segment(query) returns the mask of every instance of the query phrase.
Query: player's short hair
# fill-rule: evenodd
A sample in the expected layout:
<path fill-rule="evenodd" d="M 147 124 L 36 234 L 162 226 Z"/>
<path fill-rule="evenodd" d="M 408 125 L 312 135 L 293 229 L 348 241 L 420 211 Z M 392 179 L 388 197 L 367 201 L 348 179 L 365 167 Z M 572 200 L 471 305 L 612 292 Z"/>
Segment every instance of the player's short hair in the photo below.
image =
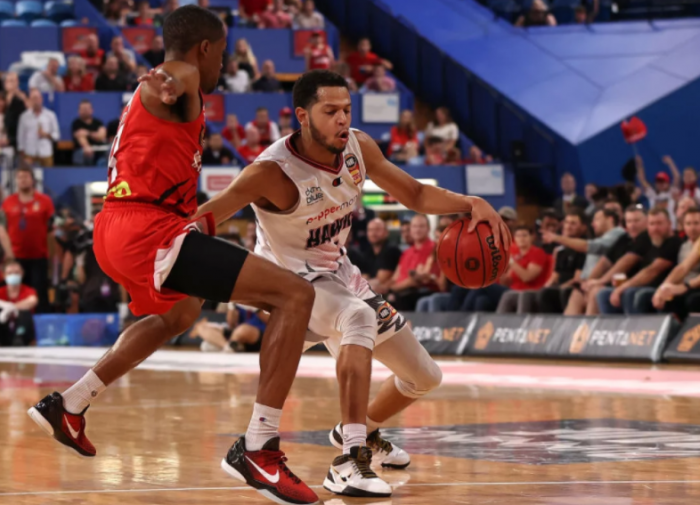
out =
<path fill-rule="evenodd" d="M 166 51 L 173 51 L 179 53 L 185 53 L 193 47 L 205 40 L 212 41 L 217 41 L 225 36 L 224 25 L 220 18 L 213 12 L 195 5 L 186 5 L 175 10 L 166 17 L 163 26 L 163 38 Z"/>
<path fill-rule="evenodd" d="M 670 215 L 667 209 L 660 207 L 655 207 L 651 209 L 650 210 L 648 214 L 651 216 L 658 215 L 662 214 L 663 215 L 668 219 L 670 220 Z"/>
<path fill-rule="evenodd" d="M 294 108 L 300 107 L 307 110 L 313 106 L 318 100 L 318 89 L 324 87 L 341 87 L 348 88 L 348 84 L 344 77 L 337 73 L 326 70 L 313 70 L 303 74 L 295 83 L 293 89 L 293 104 Z"/>

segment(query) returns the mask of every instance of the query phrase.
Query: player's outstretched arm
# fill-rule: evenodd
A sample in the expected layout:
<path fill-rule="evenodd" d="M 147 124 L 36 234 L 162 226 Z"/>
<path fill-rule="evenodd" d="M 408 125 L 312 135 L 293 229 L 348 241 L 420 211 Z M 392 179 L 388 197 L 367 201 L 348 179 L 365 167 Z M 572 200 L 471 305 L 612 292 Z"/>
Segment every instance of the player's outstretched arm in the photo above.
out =
<path fill-rule="evenodd" d="M 253 163 L 245 168 L 228 187 L 200 207 L 196 216 L 198 218 L 207 213 L 211 212 L 217 225 L 227 220 L 234 214 L 249 204 L 254 203 L 264 208 L 272 207 L 283 212 L 297 205 L 298 195 L 296 189 L 288 191 L 291 182 L 275 162 L 262 161 Z"/>
<path fill-rule="evenodd" d="M 368 176 L 380 187 L 390 194 L 409 209 L 422 214 L 439 214 L 470 213 L 472 218 L 469 231 L 473 230 L 479 222 L 488 222 L 492 229 L 497 243 L 500 238 L 506 248 L 510 248 L 511 242 L 510 231 L 496 211 L 489 203 L 478 197 L 462 195 L 440 188 L 420 183 L 408 174 L 386 159 L 374 140 L 364 133 L 356 131 L 355 134 L 361 146 L 362 154 Z"/>

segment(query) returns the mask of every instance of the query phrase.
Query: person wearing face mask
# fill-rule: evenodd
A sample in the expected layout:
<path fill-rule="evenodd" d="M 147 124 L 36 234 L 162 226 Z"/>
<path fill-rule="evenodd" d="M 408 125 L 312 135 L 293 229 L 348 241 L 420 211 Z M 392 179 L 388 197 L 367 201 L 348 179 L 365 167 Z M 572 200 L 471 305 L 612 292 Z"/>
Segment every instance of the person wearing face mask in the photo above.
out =
<path fill-rule="evenodd" d="M 38 296 L 34 289 L 22 283 L 23 269 L 18 262 L 12 260 L 5 263 L 4 272 L 6 285 L 0 288 L 0 346 L 23 345 L 29 345 L 35 338 L 35 334 L 32 314 L 38 303 Z"/>

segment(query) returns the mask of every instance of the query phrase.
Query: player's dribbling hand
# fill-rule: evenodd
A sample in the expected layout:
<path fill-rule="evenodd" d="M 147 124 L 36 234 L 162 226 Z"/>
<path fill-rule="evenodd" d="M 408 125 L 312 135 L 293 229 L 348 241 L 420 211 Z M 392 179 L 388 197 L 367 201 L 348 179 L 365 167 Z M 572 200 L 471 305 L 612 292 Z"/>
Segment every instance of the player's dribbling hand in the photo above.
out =
<path fill-rule="evenodd" d="M 163 103 L 170 105 L 174 104 L 177 101 L 178 95 L 175 83 L 172 77 L 163 72 L 160 72 L 155 69 L 151 69 L 148 73 L 142 76 L 138 80 L 138 82 L 147 84 L 157 93 L 158 93 Z"/>
<path fill-rule="evenodd" d="M 476 229 L 477 224 L 481 222 L 485 222 L 489 224 L 493 232 L 495 243 L 499 244 L 501 240 L 505 251 L 509 251 L 511 246 L 511 235 L 510 230 L 496 210 L 486 201 L 477 197 L 471 197 L 472 206 L 471 215 L 471 219 L 468 230 L 469 234 Z"/>

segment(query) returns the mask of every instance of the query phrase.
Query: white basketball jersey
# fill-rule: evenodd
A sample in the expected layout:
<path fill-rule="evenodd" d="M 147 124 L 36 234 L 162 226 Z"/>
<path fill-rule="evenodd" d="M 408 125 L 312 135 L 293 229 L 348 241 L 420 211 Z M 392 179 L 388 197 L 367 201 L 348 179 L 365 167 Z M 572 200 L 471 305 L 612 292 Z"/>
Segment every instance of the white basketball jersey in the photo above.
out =
<path fill-rule="evenodd" d="M 348 143 L 335 168 L 322 165 L 299 154 L 290 141 L 297 133 L 276 141 L 259 156 L 256 161 L 275 161 L 300 191 L 298 205 L 288 212 L 271 212 L 252 204 L 257 220 L 257 239 L 255 253 L 291 271 L 302 274 L 317 272 L 334 272 L 339 269 L 344 260 L 346 252 L 344 247 L 352 224 L 352 214 L 360 198 L 366 174 L 359 143 L 351 129 Z"/>

